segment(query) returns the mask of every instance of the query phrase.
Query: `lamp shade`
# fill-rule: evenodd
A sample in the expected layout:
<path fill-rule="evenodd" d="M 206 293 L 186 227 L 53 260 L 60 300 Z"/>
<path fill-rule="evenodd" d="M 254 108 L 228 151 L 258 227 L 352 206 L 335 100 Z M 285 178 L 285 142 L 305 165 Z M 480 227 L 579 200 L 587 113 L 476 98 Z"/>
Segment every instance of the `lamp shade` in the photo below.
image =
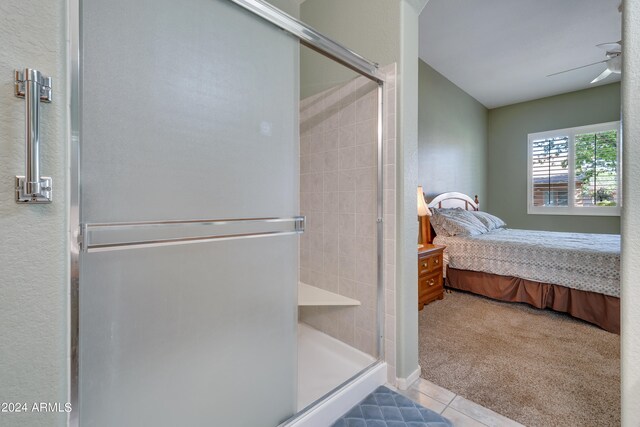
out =
<path fill-rule="evenodd" d="M 422 217 L 423 216 L 431 216 L 431 213 L 425 201 L 423 190 L 422 186 L 418 186 L 417 191 L 417 208 L 418 216 Z"/>

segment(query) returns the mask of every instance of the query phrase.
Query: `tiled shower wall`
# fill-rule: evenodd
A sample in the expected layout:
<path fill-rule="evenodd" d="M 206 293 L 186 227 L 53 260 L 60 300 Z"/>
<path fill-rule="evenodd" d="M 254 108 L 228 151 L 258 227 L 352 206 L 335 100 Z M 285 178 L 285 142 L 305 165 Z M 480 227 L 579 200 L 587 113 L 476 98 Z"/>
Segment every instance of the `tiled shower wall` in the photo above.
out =
<path fill-rule="evenodd" d="M 307 228 L 301 239 L 300 260 L 300 281 L 358 300 L 362 306 L 348 307 L 300 307 L 300 320 L 352 346 L 376 357 L 377 249 L 376 243 L 377 137 L 377 85 L 364 77 L 358 77 L 346 83 L 302 100 L 300 113 L 301 135 L 300 190 L 301 214 L 307 216 Z M 395 64 L 382 69 L 387 79 L 385 98 L 384 179 L 384 230 L 386 359 L 391 366 L 395 365 L 395 300 L 394 296 L 395 272 L 394 264 L 395 252 Z"/>

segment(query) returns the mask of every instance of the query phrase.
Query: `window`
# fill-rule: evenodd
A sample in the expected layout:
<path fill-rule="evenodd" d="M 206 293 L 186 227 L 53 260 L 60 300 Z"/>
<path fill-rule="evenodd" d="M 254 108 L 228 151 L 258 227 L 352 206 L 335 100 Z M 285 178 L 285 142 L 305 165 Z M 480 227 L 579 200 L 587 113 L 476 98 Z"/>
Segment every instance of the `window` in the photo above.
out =
<path fill-rule="evenodd" d="M 608 215 L 619 215 L 621 203 L 621 153 L 619 139 L 620 121 L 539 133 L 528 134 L 528 214 Z"/>

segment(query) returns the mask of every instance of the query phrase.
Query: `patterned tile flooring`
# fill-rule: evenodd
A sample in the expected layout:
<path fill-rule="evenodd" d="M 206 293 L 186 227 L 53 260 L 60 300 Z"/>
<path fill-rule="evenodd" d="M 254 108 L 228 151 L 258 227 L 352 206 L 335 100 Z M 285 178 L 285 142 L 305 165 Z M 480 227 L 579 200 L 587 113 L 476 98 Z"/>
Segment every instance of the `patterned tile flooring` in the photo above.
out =
<path fill-rule="evenodd" d="M 396 390 L 400 393 L 415 401 L 421 405 L 438 413 L 450 421 L 456 427 L 524 427 L 519 423 L 454 393 L 431 382 L 420 378 L 407 390 Z"/>

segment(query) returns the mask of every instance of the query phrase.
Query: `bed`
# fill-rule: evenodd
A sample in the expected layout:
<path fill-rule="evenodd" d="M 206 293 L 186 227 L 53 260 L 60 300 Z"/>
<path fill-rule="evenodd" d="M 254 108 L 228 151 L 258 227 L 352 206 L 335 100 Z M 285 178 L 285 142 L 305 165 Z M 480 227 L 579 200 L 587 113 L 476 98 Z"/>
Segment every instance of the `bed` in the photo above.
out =
<path fill-rule="evenodd" d="M 620 235 L 570 233 L 509 229 L 497 218 L 480 211 L 478 200 L 461 193 L 444 193 L 434 198 L 428 205 L 433 212 L 426 237 L 428 242 L 445 246 L 446 286 L 503 301 L 527 303 L 538 308 L 547 308 L 566 313 L 596 325 L 612 333 L 620 333 Z M 470 234 L 453 232 L 442 225 L 450 220 L 442 217 L 454 217 L 453 223 L 469 220 L 470 213 L 485 226 L 481 231 L 475 222 L 469 227 L 475 231 Z M 483 217 L 490 217 L 488 223 Z"/>

